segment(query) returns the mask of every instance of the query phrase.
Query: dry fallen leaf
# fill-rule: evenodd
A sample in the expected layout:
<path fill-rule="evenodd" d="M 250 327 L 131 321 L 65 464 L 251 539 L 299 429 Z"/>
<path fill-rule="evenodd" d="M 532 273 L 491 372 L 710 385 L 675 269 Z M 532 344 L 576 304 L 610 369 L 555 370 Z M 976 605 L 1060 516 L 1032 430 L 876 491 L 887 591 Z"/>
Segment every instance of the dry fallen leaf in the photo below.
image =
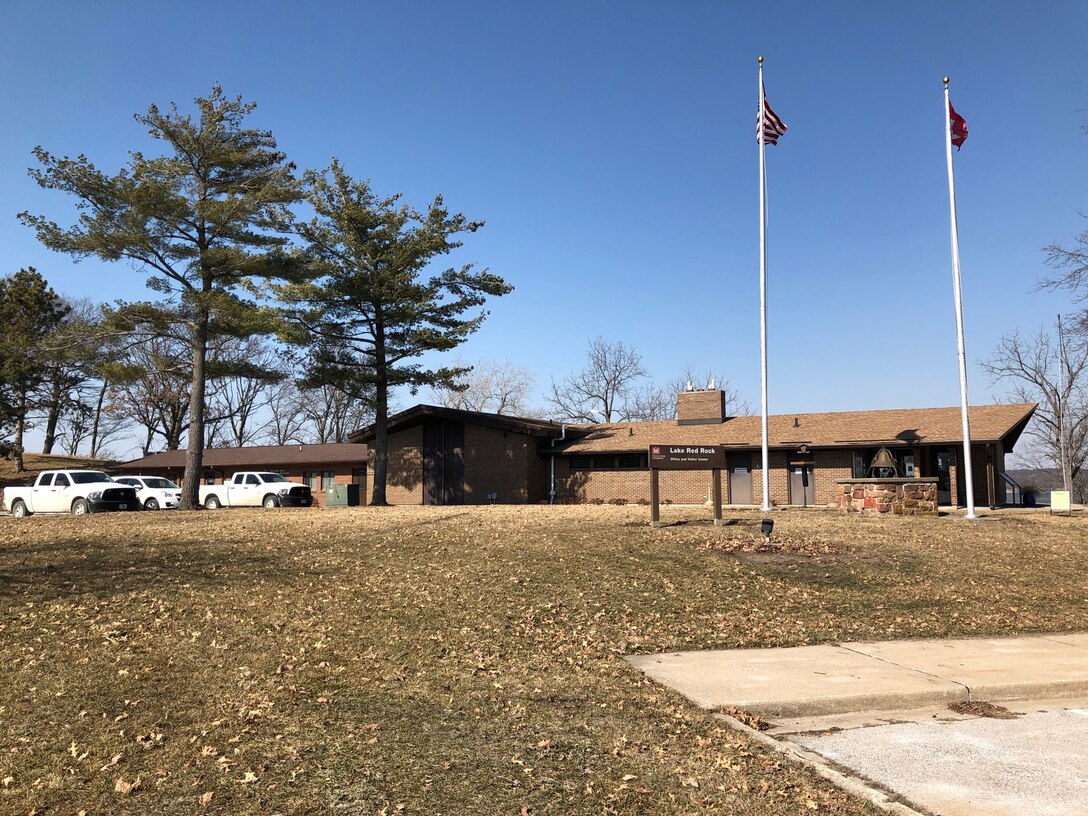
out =
<path fill-rule="evenodd" d="M 207 791 L 200 796 L 200 802 L 202 806 L 207 806 L 211 801 L 214 795 L 212 791 Z"/>
<path fill-rule="evenodd" d="M 141 779 L 138 775 L 132 783 L 127 782 L 123 777 L 119 777 L 115 784 L 115 792 L 126 795 L 138 789 L 141 784 Z"/>
<path fill-rule="evenodd" d="M 121 759 L 123 755 L 119 753 L 115 755 L 104 765 L 100 769 L 100 771 L 104 771 L 116 765 Z"/>
<path fill-rule="evenodd" d="M 252 783 L 258 781 L 258 777 L 254 773 L 250 771 L 246 771 L 242 780 L 240 781 L 244 784 Z"/>

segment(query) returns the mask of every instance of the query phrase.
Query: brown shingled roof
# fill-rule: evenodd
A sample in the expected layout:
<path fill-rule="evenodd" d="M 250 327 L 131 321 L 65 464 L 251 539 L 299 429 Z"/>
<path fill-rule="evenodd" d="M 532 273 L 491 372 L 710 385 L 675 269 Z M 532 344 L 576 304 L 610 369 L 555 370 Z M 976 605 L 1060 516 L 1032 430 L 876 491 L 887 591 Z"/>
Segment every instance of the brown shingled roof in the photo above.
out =
<path fill-rule="evenodd" d="M 954 443 L 962 441 L 961 414 L 959 407 L 772 415 L 767 419 L 770 447 L 789 448 L 804 444 L 816 447 L 838 447 L 862 445 L 900 445 Z M 679 425 L 675 421 L 639 422 L 573 426 L 575 437 L 555 446 L 554 452 L 566 454 L 645 451 L 650 444 L 712 444 L 756 449 L 760 445 L 761 423 L 759 416 L 731 417 L 721 424 Z M 1034 403 L 970 406 L 971 439 L 980 443 L 1004 440 L 1009 448 L 1013 445 L 1036 408 Z"/>
<path fill-rule="evenodd" d="M 367 446 L 362 444 L 334 443 L 298 445 L 233 447 L 229 448 L 205 449 L 203 455 L 203 466 L 209 469 L 234 468 L 302 467 L 312 465 L 365 463 L 368 455 Z M 186 450 L 175 450 L 162 452 L 121 464 L 115 469 L 126 472 L 149 471 L 156 469 L 180 470 L 185 467 Z"/>

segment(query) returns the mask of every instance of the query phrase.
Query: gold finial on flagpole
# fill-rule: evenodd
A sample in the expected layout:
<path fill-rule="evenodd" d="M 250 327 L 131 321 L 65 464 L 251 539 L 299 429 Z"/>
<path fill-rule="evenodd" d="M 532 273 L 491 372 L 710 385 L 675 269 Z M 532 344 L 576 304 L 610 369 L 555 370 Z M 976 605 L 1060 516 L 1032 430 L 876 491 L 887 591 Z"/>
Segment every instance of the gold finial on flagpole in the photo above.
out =
<path fill-rule="evenodd" d="M 759 63 L 762 64 L 763 60 L 763 56 L 758 56 L 758 58 L 757 58 Z"/>
<path fill-rule="evenodd" d="M 947 86 L 949 85 L 950 79 L 947 75 L 943 79 L 944 85 Z"/>

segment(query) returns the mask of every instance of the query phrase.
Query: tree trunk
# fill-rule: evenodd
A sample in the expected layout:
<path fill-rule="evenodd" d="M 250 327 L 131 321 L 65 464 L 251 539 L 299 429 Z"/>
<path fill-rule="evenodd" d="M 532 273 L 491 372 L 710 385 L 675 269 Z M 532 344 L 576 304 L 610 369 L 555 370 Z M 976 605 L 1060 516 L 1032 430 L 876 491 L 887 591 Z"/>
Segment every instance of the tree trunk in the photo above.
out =
<path fill-rule="evenodd" d="M 19 395 L 18 413 L 15 426 L 15 432 L 13 444 L 16 472 L 20 473 L 25 471 L 25 466 L 23 456 L 24 451 L 23 444 L 26 420 L 27 408 L 27 398 L 25 393 Z"/>
<path fill-rule="evenodd" d="M 49 404 L 49 409 L 44 434 L 42 455 L 51 455 L 56 441 L 56 430 L 62 405 L 63 395 L 61 387 L 61 376 L 59 371 L 54 370 L 51 398 Z"/>
<path fill-rule="evenodd" d="M 379 375 L 375 393 L 375 435 L 374 446 L 372 506 L 388 506 L 386 491 L 388 464 L 388 388 L 385 378 Z"/>
<path fill-rule="evenodd" d="M 99 442 L 98 437 L 101 416 L 104 402 L 104 398 L 109 384 L 108 380 L 104 379 L 98 397 L 95 410 L 91 436 L 90 449 L 89 454 L 92 459 L 97 456 Z M 145 450 L 145 456 L 147 455 Z"/>
<path fill-rule="evenodd" d="M 375 368 L 375 433 L 374 448 L 372 506 L 388 506 L 386 493 L 388 466 L 388 375 L 384 344 L 384 327 L 379 323 L 375 332 L 374 364 Z"/>
<path fill-rule="evenodd" d="M 201 306 L 193 326 L 192 338 L 193 366 L 193 375 L 189 406 L 188 441 L 184 476 L 181 509 L 192 510 L 200 507 L 199 496 L 199 486 L 201 481 L 204 434 L 204 403 L 206 380 L 206 364 L 209 318 L 206 306 Z"/>

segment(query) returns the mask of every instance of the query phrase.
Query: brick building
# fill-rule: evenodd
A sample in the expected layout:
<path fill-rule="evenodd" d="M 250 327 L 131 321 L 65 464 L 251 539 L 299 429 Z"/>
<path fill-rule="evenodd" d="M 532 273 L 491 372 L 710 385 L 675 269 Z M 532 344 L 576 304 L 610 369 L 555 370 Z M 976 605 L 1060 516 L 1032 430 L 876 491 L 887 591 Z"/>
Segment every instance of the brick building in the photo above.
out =
<path fill-rule="evenodd" d="M 723 478 L 723 500 L 734 505 L 762 505 L 760 416 L 726 417 L 722 391 L 689 391 L 678 396 L 677 419 L 668 421 L 565 425 L 552 422 L 420 405 L 389 418 L 390 452 L 388 499 L 391 503 L 432 504 L 531 503 L 550 500 L 578 502 L 649 499 L 650 477 L 646 456 L 650 445 L 718 445 L 727 448 L 727 466 Z M 964 505 L 965 490 L 959 464 L 962 453 L 961 416 L 959 407 L 940 408 L 776 415 L 769 417 L 771 501 L 777 505 L 826 506 L 837 502 L 838 481 L 865 476 L 878 451 L 885 448 L 893 458 L 899 477 L 935 477 L 941 505 Z M 973 406 L 970 411 L 975 502 L 980 505 L 1002 505 L 1013 499 L 1014 487 L 1005 473 L 1005 454 L 1010 453 L 1036 408 L 1034 404 Z M 661 500 L 683 504 L 704 502 L 711 493 L 710 471 L 662 471 Z M 371 442 L 373 425 L 349 436 L 354 442 Z"/>
<path fill-rule="evenodd" d="M 281 473 L 292 481 L 309 484 L 317 505 L 324 505 L 326 488 L 334 484 L 359 484 L 361 502 L 366 503 L 367 467 L 367 445 L 349 443 L 274 446 L 253 446 L 206 449 L 203 454 L 203 484 L 223 484 L 239 471 L 272 471 Z M 122 474 L 163 476 L 180 483 L 185 469 L 185 450 L 177 450 L 158 453 L 119 465 L 114 470 Z"/>
<path fill-rule="evenodd" d="M 423 405 L 418 405 L 389 418 L 389 461 L 387 479 L 387 501 L 393 504 L 446 505 L 450 504 L 529 503 L 542 501 L 548 496 L 548 460 L 541 456 L 541 449 L 561 434 L 562 426 L 555 422 Z M 374 427 L 370 426 L 348 435 L 354 442 L 373 442 Z"/>

